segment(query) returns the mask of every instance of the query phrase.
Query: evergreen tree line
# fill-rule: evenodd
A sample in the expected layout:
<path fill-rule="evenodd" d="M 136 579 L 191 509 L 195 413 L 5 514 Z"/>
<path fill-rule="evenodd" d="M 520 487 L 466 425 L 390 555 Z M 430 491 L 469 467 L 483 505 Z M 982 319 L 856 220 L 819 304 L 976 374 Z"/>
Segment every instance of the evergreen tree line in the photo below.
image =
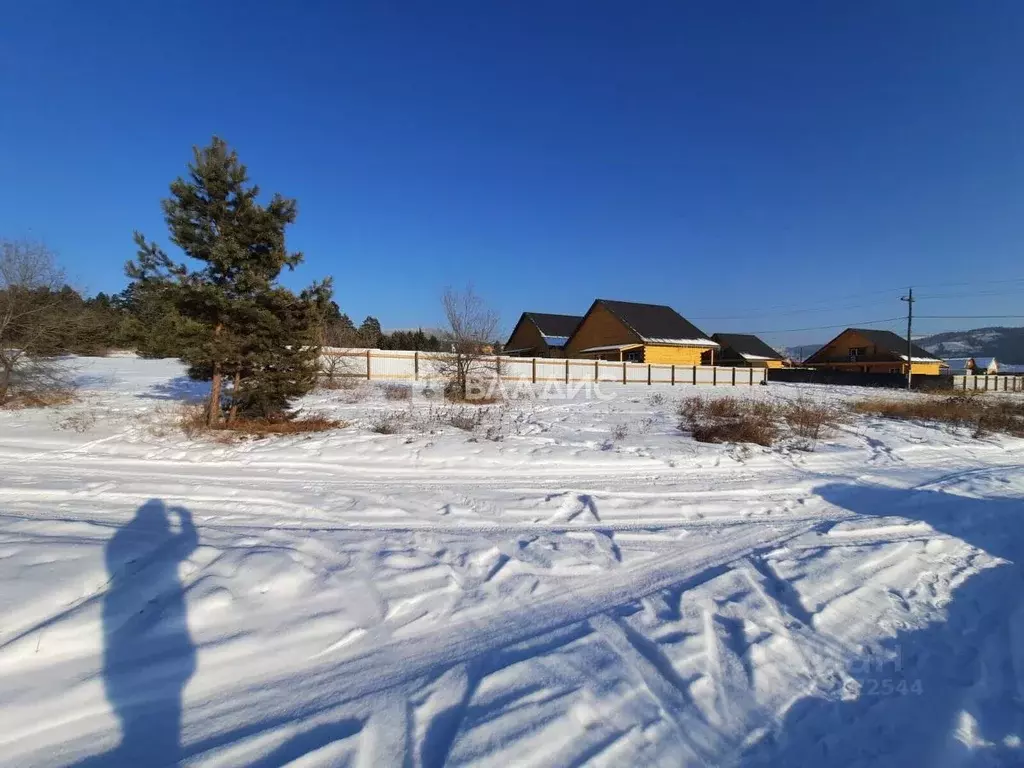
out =
<path fill-rule="evenodd" d="M 65 285 L 59 289 L 39 288 L 33 291 L 34 301 L 40 306 L 56 306 L 63 317 L 41 352 L 48 354 L 104 355 L 113 350 L 131 350 L 146 358 L 177 358 L 182 356 L 190 336 L 199 329 L 180 312 L 173 293 L 164 286 L 132 281 L 122 292 L 114 294 L 99 293 L 92 297 L 85 297 L 71 286 Z M 448 346 L 434 333 L 427 334 L 422 330 L 399 330 L 384 334 L 376 317 L 369 316 L 357 327 L 334 301 L 330 301 L 321 326 L 322 346 L 395 350 L 446 351 Z"/>
<path fill-rule="evenodd" d="M 348 315 L 341 312 L 337 304 L 331 301 L 324 318 L 323 346 L 349 348 L 371 348 L 392 350 L 425 351 L 442 351 L 445 347 L 443 341 L 435 334 L 426 334 L 421 328 L 415 331 L 399 330 L 387 334 L 382 331 L 379 320 L 373 316 L 367 316 L 357 328 Z"/>

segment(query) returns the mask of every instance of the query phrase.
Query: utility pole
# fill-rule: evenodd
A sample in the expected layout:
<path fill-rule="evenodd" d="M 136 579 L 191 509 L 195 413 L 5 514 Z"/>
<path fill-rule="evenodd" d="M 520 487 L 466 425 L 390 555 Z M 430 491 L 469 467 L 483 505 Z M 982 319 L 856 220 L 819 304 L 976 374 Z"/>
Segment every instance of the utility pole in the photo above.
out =
<path fill-rule="evenodd" d="M 901 297 L 901 301 L 905 301 L 908 305 L 907 328 L 907 377 L 906 386 L 909 391 L 911 389 L 912 377 L 913 348 L 912 341 L 912 311 L 914 300 L 912 287 L 908 289 L 908 295 Z"/>

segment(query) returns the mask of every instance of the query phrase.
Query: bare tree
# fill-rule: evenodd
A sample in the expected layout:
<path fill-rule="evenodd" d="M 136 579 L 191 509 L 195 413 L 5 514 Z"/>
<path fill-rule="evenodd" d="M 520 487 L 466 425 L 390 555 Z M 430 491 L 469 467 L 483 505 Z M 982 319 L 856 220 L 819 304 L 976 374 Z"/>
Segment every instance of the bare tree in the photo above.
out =
<path fill-rule="evenodd" d="M 449 350 L 438 356 L 437 369 L 444 380 L 446 393 L 451 399 L 468 400 L 471 387 L 477 387 L 494 380 L 496 365 L 493 347 L 499 324 L 499 317 L 470 286 L 460 292 L 448 287 L 442 295 L 442 303 L 448 325 L 443 340 Z"/>
<path fill-rule="evenodd" d="M 66 386 L 66 370 L 55 357 L 68 322 L 60 291 L 64 283 L 64 273 L 56 266 L 52 253 L 39 242 L 0 240 L 0 404 L 5 403 L 19 393 L 34 392 Z"/>

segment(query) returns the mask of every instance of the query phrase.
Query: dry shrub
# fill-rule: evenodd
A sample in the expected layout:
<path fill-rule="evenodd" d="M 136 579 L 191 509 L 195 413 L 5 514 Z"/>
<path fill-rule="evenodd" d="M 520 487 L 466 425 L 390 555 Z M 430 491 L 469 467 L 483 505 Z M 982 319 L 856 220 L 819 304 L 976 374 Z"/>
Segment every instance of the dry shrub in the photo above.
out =
<path fill-rule="evenodd" d="M 290 419 L 238 418 L 229 424 L 225 421 L 215 427 L 206 425 L 206 413 L 205 406 L 201 404 L 182 404 L 179 413 L 179 424 L 187 437 L 209 436 L 221 442 L 228 442 L 238 437 L 255 437 L 260 438 L 272 435 L 289 435 L 327 431 L 347 426 L 346 422 L 329 418 L 321 413 L 311 413 Z"/>
<path fill-rule="evenodd" d="M 719 419 L 739 418 L 750 407 L 754 405 L 754 401 L 746 401 L 730 396 L 710 398 L 699 395 L 695 395 L 681 399 L 678 408 L 678 412 L 684 419 L 691 420 L 706 418 Z"/>
<path fill-rule="evenodd" d="M 444 396 L 447 401 L 453 403 L 462 403 L 476 405 L 493 405 L 503 401 L 503 396 L 500 386 L 486 386 L 477 382 L 472 382 L 467 386 L 465 398 L 462 394 L 462 389 L 456 381 L 446 381 L 444 385 Z"/>
<path fill-rule="evenodd" d="M 649 396 L 648 401 L 651 406 L 660 406 L 664 404 L 665 398 L 663 393 L 653 393 Z"/>
<path fill-rule="evenodd" d="M 817 441 L 832 431 L 843 421 L 844 415 L 840 408 L 834 405 L 816 402 L 805 398 L 801 398 L 785 404 L 782 408 L 782 418 L 797 437 Z"/>
<path fill-rule="evenodd" d="M 625 424 L 616 424 L 611 430 L 611 438 L 614 440 L 623 440 L 628 434 L 628 426 Z"/>
<path fill-rule="evenodd" d="M 339 401 L 345 404 L 354 404 L 362 402 L 368 398 L 371 392 L 371 386 L 365 381 L 357 380 L 350 385 L 340 388 L 336 396 Z"/>
<path fill-rule="evenodd" d="M 996 395 L 992 396 L 959 393 L 951 396 L 930 395 L 901 399 L 872 398 L 854 403 L 852 408 L 858 413 L 892 419 L 942 423 L 950 426 L 974 428 L 976 437 L 992 432 L 1024 437 L 1024 401 L 1014 397 Z"/>
<path fill-rule="evenodd" d="M 394 401 L 401 400 L 410 400 L 412 396 L 412 388 L 409 384 L 388 383 L 381 386 L 385 399 Z"/>
<path fill-rule="evenodd" d="M 779 407 L 767 402 L 732 397 L 708 398 L 698 395 L 685 398 L 680 402 L 678 411 L 684 420 L 680 428 L 689 431 L 695 440 L 702 442 L 723 443 L 727 442 L 748 443 L 769 446 L 777 439 L 780 431 L 776 422 Z"/>
<path fill-rule="evenodd" d="M 702 442 L 723 443 L 727 442 L 750 443 L 770 447 L 778 437 L 780 432 L 777 422 L 779 415 L 779 407 L 768 402 L 730 397 L 708 398 L 697 395 L 685 398 L 679 403 L 678 412 L 684 418 L 679 428 L 689 431 L 695 440 Z"/>
<path fill-rule="evenodd" d="M 366 380 L 363 376 L 341 374 L 331 377 L 321 377 L 318 382 L 317 388 L 327 390 L 338 390 L 347 391 L 362 388 Z"/>
<path fill-rule="evenodd" d="M 97 423 L 97 417 L 95 413 L 91 411 L 80 411 L 80 412 L 69 415 L 59 421 L 55 425 L 55 429 L 62 430 L 70 430 L 81 434 L 90 430 Z"/>
<path fill-rule="evenodd" d="M 772 445 L 778 436 L 779 428 L 773 420 L 760 417 L 742 417 L 736 418 L 712 420 L 691 426 L 691 433 L 694 439 L 700 442 L 719 443 L 751 443 L 767 447 Z"/>
<path fill-rule="evenodd" d="M 464 405 L 443 405 L 435 407 L 431 407 L 427 414 L 427 422 L 434 425 L 443 425 L 452 426 L 465 431 L 472 431 L 481 425 L 488 411 L 484 409 L 471 407 Z"/>
<path fill-rule="evenodd" d="M 386 411 L 375 414 L 370 421 L 370 430 L 378 434 L 390 435 L 399 432 L 409 416 L 405 411 Z"/>

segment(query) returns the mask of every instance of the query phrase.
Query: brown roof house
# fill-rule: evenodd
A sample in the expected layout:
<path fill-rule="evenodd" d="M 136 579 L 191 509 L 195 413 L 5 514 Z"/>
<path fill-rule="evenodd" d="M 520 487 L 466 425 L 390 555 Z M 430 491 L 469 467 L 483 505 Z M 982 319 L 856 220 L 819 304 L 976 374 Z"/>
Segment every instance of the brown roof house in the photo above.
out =
<path fill-rule="evenodd" d="M 848 328 L 805 360 L 803 366 L 836 370 L 869 373 L 897 373 L 906 374 L 908 362 L 914 375 L 940 375 L 946 363 L 918 345 L 911 345 L 909 362 L 906 339 L 890 331 L 869 329 Z"/>
<path fill-rule="evenodd" d="M 784 357 L 755 335 L 748 334 L 716 333 L 711 338 L 720 345 L 720 350 L 716 358 L 717 364 L 725 366 L 771 368 L 779 368 L 785 366 Z"/>
<path fill-rule="evenodd" d="M 719 345 L 669 306 L 597 299 L 585 314 L 566 344 L 566 357 L 670 364 L 699 365 L 702 361 L 702 354 L 717 351 Z"/>

